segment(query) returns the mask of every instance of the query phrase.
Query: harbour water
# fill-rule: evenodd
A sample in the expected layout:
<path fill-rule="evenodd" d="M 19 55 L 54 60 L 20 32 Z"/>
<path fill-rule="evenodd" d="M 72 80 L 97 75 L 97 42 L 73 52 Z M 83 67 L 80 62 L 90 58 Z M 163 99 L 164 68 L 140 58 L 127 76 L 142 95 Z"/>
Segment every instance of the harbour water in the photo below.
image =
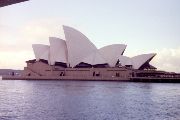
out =
<path fill-rule="evenodd" d="M 0 80 L 0 120 L 146 120 L 144 119 L 153 120 L 176 120 L 180 119 L 180 84 L 166 83 L 144 83 L 122 82 L 93 81 L 30 81 L 10 80 L 4 81 Z"/>

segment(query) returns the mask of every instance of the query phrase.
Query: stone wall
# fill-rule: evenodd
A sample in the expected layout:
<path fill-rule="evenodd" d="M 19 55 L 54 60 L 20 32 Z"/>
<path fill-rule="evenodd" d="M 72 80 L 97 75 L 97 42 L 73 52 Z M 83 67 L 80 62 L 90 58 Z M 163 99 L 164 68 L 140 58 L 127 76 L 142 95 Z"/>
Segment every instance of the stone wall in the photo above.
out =
<path fill-rule="evenodd" d="M 47 64 L 41 62 L 37 62 L 35 63 L 28 63 L 23 72 L 22 76 L 28 76 L 35 77 L 33 76 L 44 77 L 48 77 L 53 79 L 54 77 L 57 78 L 62 79 L 60 78 L 69 79 L 128 79 L 130 78 L 132 74 L 132 70 L 130 70 L 124 67 L 105 68 L 65 68 L 58 66 L 51 66 Z"/>

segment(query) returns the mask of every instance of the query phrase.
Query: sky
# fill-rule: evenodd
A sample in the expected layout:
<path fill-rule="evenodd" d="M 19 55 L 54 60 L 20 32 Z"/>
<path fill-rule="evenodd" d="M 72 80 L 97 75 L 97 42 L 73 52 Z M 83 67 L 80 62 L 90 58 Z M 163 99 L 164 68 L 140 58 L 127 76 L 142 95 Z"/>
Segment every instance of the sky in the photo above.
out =
<path fill-rule="evenodd" d="M 64 39 L 64 34 L 62 29 L 62 25 L 65 25 L 73 27 L 77 29 L 87 36 L 98 48 L 111 44 L 124 44 L 128 45 L 124 54 L 126 56 L 132 57 L 140 54 L 153 53 L 158 53 L 150 63 L 155 66 L 160 70 L 163 70 L 175 72 L 180 72 L 180 0 L 55 0 L 51 1 L 39 0 L 31 0 L 26 2 L 0 8 L 0 69 L 10 68 L 15 69 L 22 69 L 26 66 L 25 61 L 31 59 L 35 59 L 31 45 L 35 43 L 40 44 L 49 44 L 48 37 L 59 37 Z"/>

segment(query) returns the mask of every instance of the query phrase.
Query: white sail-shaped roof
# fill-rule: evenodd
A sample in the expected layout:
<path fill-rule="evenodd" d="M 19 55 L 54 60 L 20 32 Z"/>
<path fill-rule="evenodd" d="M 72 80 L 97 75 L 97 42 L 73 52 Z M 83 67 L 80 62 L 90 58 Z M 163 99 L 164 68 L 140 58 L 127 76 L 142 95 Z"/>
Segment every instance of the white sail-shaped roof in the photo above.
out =
<path fill-rule="evenodd" d="M 83 59 L 82 62 L 87 63 L 92 65 L 103 64 L 107 64 L 107 61 L 103 58 L 99 52 L 100 51 L 95 51 L 97 52 L 94 52 Z"/>
<path fill-rule="evenodd" d="M 120 57 L 121 56 L 122 56 L 126 48 L 126 45 L 122 44 L 113 44 L 111 45 L 110 45 L 100 48 L 99 51 L 103 56 L 111 67 L 114 67 Z"/>
<path fill-rule="evenodd" d="M 126 56 L 122 56 L 122 55 L 118 58 L 122 66 L 131 65 L 133 65 L 132 62 L 131 58 L 130 58 Z"/>
<path fill-rule="evenodd" d="M 38 44 L 34 44 L 32 45 L 36 60 L 39 61 L 41 59 L 43 59 L 49 61 L 49 51 L 50 47 L 48 45 Z"/>
<path fill-rule="evenodd" d="M 122 56 L 126 48 L 126 45 L 122 44 L 116 44 L 110 45 L 103 47 L 98 50 L 96 47 L 87 37 L 77 30 L 73 28 L 67 26 L 63 26 L 64 31 L 65 35 L 66 41 L 58 38 L 52 37 L 49 38 L 50 46 L 46 45 L 38 44 L 34 44 L 32 45 L 34 52 L 36 60 L 39 61 L 40 59 L 47 60 L 50 65 L 54 65 L 56 61 L 57 62 L 67 63 L 69 67 L 74 67 L 80 63 L 82 62 L 93 65 L 102 64 L 109 64 L 110 67 L 114 67 L 118 61 L 118 59 L 122 66 L 131 65 L 135 69 L 140 69 L 145 65 L 149 65 L 145 63 L 151 62 L 152 58 L 156 55 L 155 53 L 139 55 L 131 58 L 124 56 Z"/>
<path fill-rule="evenodd" d="M 89 55 L 91 55 L 94 51 L 95 53 L 97 49 L 96 47 L 87 37 L 77 30 L 76 30 L 73 28 L 67 26 L 63 26 L 64 31 L 65 35 L 66 41 L 68 52 L 68 61 L 71 67 L 73 67 L 80 63 L 83 59 Z"/>
<path fill-rule="evenodd" d="M 144 64 L 147 62 L 150 62 L 152 59 L 156 54 L 155 53 L 152 53 L 148 54 L 144 54 L 133 57 L 131 59 L 133 63 L 133 67 L 134 69 L 138 69 Z"/>
<path fill-rule="evenodd" d="M 50 47 L 50 64 L 53 65 L 56 63 L 54 62 L 58 62 L 67 63 L 67 48 L 65 40 L 59 39 L 61 38 L 49 37 Z"/>

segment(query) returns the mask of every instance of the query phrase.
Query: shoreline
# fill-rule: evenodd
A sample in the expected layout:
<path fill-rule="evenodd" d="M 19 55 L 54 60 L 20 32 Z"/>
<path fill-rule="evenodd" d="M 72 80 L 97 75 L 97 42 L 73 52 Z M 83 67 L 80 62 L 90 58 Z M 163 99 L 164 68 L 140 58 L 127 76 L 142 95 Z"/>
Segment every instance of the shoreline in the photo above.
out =
<path fill-rule="evenodd" d="M 116 77 L 110 77 L 112 78 L 108 77 L 78 77 L 66 76 L 56 77 L 58 76 L 52 77 L 54 76 L 49 77 L 45 76 L 38 76 L 40 77 L 34 76 L 22 76 L 24 77 L 20 76 L 2 76 L 1 78 L 0 76 L 0 80 L 28 80 L 26 81 L 30 80 L 34 80 L 38 81 L 43 80 L 47 80 L 52 81 L 50 80 L 66 81 L 110 81 L 127 82 L 147 82 L 152 83 L 150 82 L 154 83 L 152 82 L 159 83 L 180 83 L 180 78 L 170 78 L 166 77 L 168 78 L 152 77 L 132 77 L 125 79 L 120 78 Z"/>

